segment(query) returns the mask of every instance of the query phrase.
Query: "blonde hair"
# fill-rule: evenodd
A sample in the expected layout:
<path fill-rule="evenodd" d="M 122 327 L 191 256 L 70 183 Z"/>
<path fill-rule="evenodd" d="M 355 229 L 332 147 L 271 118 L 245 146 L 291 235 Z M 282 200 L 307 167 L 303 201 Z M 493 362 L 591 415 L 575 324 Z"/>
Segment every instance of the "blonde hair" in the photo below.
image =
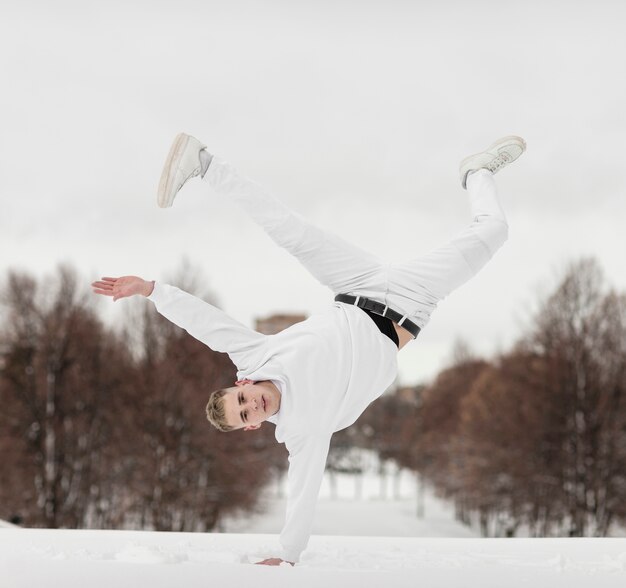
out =
<path fill-rule="evenodd" d="M 215 427 L 222 432 L 226 432 L 234 430 L 236 428 L 228 424 L 227 424 L 223 397 L 230 391 L 230 388 L 225 388 L 213 392 L 211 395 L 206 407 L 206 413 L 208 421 Z"/>

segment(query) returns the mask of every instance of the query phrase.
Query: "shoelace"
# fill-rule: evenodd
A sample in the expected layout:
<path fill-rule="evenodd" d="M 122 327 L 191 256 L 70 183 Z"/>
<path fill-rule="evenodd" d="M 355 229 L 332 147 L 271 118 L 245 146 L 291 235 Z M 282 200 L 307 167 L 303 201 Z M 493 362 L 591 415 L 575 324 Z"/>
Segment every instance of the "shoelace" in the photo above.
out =
<path fill-rule="evenodd" d="M 502 152 L 486 167 L 493 173 L 494 173 L 513 159 L 507 152 Z"/>

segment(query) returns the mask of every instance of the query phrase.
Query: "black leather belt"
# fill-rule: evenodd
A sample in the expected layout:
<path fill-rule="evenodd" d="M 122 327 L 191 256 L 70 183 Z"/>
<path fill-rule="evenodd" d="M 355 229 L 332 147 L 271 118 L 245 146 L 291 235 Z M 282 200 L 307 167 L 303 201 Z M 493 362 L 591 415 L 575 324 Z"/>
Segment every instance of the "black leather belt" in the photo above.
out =
<path fill-rule="evenodd" d="M 335 301 L 356 305 L 361 308 L 366 309 L 374 313 L 390 319 L 408 331 L 416 338 L 421 329 L 413 322 L 405 318 L 403 319 L 403 315 L 389 308 L 385 305 L 374 300 L 360 296 L 354 296 L 346 294 L 339 294 L 335 296 Z"/>

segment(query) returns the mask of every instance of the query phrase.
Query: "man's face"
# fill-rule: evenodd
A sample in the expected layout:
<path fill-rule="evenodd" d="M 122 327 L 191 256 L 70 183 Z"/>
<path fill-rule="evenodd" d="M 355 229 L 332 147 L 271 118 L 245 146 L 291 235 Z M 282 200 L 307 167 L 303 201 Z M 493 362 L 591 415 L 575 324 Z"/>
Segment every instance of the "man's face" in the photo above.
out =
<path fill-rule="evenodd" d="M 245 383 L 237 382 L 236 386 L 224 395 L 223 400 L 227 423 L 235 428 L 244 428 L 244 430 L 251 430 L 258 429 L 262 422 L 277 412 L 278 408 L 275 396 L 264 387 L 256 385 L 256 383 Z"/>

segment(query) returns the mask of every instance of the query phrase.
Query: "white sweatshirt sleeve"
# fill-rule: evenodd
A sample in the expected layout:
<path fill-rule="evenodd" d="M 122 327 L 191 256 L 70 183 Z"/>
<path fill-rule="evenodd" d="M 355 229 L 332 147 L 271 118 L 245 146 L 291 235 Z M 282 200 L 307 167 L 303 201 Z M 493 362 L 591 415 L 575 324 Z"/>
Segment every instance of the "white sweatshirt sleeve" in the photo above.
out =
<path fill-rule="evenodd" d="M 280 542 L 283 549 L 281 559 L 292 562 L 298 562 L 301 553 L 307 546 L 311 532 L 317 499 L 323 476 L 330 443 L 331 434 L 305 436 L 293 447 L 289 447 L 288 495 L 285 524 L 280 536 Z"/>
<path fill-rule="evenodd" d="M 190 294 L 170 285 L 155 282 L 153 292 L 148 297 L 155 305 L 157 311 L 173 323 L 184 329 L 191 335 L 215 351 L 227 353 L 240 371 L 248 371 L 254 369 L 254 364 L 260 356 L 261 349 L 265 336 L 243 325 L 216 307 Z"/>

